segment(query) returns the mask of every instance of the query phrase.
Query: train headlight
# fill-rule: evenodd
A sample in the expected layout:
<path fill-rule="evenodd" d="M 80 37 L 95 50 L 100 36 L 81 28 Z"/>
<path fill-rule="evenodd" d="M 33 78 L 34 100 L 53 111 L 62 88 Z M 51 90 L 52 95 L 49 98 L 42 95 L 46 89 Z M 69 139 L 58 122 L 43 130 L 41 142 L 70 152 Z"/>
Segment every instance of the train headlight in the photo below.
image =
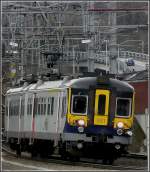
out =
<path fill-rule="evenodd" d="M 121 145 L 120 144 L 116 144 L 115 147 L 118 151 L 121 147 Z"/>
<path fill-rule="evenodd" d="M 118 128 L 123 128 L 124 126 L 123 122 L 118 122 L 117 125 Z"/>
<path fill-rule="evenodd" d="M 85 132 L 84 131 L 84 127 L 80 126 L 79 128 L 78 126 L 78 131 L 81 133 Z"/>
<path fill-rule="evenodd" d="M 127 130 L 126 135 L 127 133 L 130 137 L 131 136 L 133 135 L 132 131 L 129 130 L 128 132 Z"/>
<path fill-rule="evenodd" d="M 121 129 L 117 129 L 117 133 L 118 135 L 122 135 L 123 134 L 123 130 Z"/>
<path fill-rule="evenodd" d="M 85 121 L 83 120 L 78 120 L 78 125 L 80 126 L 84 126 L 85 125 Z"/>
<path fill-rule="evenodd" d="M 82 143 L 78 143 L 77 146 L 78 149 L 82 149 L 83 148 L 83 144 Z"/>

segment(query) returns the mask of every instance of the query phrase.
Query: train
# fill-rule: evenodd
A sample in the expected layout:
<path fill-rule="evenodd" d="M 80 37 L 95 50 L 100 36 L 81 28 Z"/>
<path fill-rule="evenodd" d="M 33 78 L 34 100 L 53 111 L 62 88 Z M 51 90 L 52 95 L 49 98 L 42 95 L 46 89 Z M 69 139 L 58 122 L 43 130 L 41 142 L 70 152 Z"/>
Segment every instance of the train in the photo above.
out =
<path fill-rule="evenodd" d="M 93 77 L 80 77 L 72 79 L 66 76 L 63 80 L 47 81 L 39 80 L 35 83 L 28 84 L 26 81 L 22 86 L 9 89 L 6 94 L 5 133 L 6 139 L 11 149 L 16 150 L 17 155 L 21 155 L 21 152 L 27 151 L 31 153 L 32 157 L 35 157 L 39 155 L 42 157 L 47 157 L 55 152 L 65 159 L 69 158 L 79 160 L 80 157 L 90 157 L 102 159 L 104 164 L 111 164 L 118 158 L 122 156 L 122 154 L 127 153 L 128 147 L 132 142 L 134 113 L 134 102 L 135 92 L 132 86 L 125 82 L 114 78 L 101 76 L 95 76 Z"/>

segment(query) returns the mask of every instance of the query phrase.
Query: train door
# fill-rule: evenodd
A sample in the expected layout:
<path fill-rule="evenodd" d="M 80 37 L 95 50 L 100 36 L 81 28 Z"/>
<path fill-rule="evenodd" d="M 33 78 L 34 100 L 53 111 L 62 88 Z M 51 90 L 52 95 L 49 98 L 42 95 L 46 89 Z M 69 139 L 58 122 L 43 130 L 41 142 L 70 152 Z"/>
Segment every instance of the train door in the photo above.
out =
<path fill-rule="evenodd" d="M 64 91 L 60 92 L 59 100 L 59 104 L 58 119 L 58 132 L 61 133 L 62 133 L 63 130 L 65 125 L 67 110 L 67 90 L 62 90 Z"/>
<path fill-rule="evenodd" d="M 25 107 L 24 114 L 24 131 L 27 133 L 32 132 L 32 115 L 33 101 L 34 96 L 33 93 L 28 92 L 28 94 L 27 92 L 24 96 L 25 100 L 24 98 L 24 106 L 25 104 L 24 109 Z"/>
<path fill-rule="evenodd" d="M 48 121 L 44 123 L 49 125 L 46 126 L 49 128 L 47 128 L 50 133 L 56 133 L 58 128 L 58 114 L 59 98 L 59 92 L 57 92 L 52 90 L 48 92 L 50 93 L 49 94 L 47 98 L 47 117 L 44 119 Z"/>
<path fill-rule="evenodd" d="M 23 95 L 21 95 L 20 98 L 19 113 L 20 119 L 20 131 L 23 132 L 24 130 L 24 108 L 25 100 L 25 96 Z"/>
<path fill-rule="evenodd" d="M 108 90 L 97 89 L 95 95 L 95 102 L 94 117 L 94 125 L 99 125 L 106 126 L 108 124 L 108 120 L 109 106 L 109 101 L 110 91 Z"/>

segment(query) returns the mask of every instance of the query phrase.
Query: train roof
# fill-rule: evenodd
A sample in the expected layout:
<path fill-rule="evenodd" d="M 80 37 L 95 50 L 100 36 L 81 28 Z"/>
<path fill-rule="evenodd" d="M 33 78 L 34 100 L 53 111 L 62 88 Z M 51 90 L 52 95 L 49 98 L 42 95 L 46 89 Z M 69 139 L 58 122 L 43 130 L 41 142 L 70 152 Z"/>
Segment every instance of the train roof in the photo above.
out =
<path fill-rule="evenodd" d="M 109 79 L 101 77 L 87 77 L 83 78 L 80 78 L 71 80 L 65 84 L 67 86 L 73 88 L 81 88 L 82 85 L 82 88 L 87 89 L 88 89 L 92 86 L 93 86 L 96 87 L 94 86 L 100 87 L 102 86 L 108 88 L 115 88 L 119 91 L 129 91 L 133 92 L 134 90 L 134 89 L 131 85 L 124 81 L 116 80 L 118 79 L 109 78 Z"/>
<path fill-rule="evenodd" d="M 12 93 L 27 91 L 40 90 L 53 89 L 57 89 L 55 88 L 61 89 L 61 88 L 63 81 L 61 80 L 57 81 L 49 81 L 43 82 L 41 81 L 33 84 L 25 85 L 21 87 L 16 88 L 12 88 L 7 91 L 7 94 Z"/>
<path fill-rule="evenodd" d="M 12 88 L 7 91 L 7 95 L 8 94 L 25 91 L 31 91 L 38 90 L 36 91 L 51 89 L 63 89 L 68 87 L 75 88 L 79 88 L 88 89 L 92 86 L 98 86 L 98 87 L 102 85 L 106 87 L 112 88 L 116 88 L 119 91 L 129 91 L 133 92 L 133 87 L 126 82 L 115 79 L 109 78 L 109 80 L 98 80 L 98 78 L 96 77 L 83 77 L 85 78 L 81 78 L 68 80 L 48 81 L 41 81 L 41 80 L 36 83 L 22 86 L 23 87 L 16 88 Z"/>

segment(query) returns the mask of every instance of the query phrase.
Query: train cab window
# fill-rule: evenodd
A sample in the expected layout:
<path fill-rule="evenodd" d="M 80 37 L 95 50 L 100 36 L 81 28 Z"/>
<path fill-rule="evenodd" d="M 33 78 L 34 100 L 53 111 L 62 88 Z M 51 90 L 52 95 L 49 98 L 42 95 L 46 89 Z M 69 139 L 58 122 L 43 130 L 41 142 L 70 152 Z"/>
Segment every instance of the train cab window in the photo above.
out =
<path fill-rule="evenodd" d="M 98 114 L 103 115 L 105 114 L 105 110 L 106 100 L 106 96 L 104 95 L 99 95 L 98 104 Z"/>
<path fill-rule="evenodd" d="M 87 114 L 87 103 L 88 99 L 87 101 L 87 96 L 79 95 L 73 95 L 72 98 L 72 106 L 71 110 L 72 108 L 72 113 L 75 114 Z"/>
<path fill-rule="evenodd" d="M 131 113 L 131 99 L 129 98 L 117 98 L 116 106 L 117 104 L 116 109 L 116 115 L 119 116 L 124 117 L 128 117 Z"/>

